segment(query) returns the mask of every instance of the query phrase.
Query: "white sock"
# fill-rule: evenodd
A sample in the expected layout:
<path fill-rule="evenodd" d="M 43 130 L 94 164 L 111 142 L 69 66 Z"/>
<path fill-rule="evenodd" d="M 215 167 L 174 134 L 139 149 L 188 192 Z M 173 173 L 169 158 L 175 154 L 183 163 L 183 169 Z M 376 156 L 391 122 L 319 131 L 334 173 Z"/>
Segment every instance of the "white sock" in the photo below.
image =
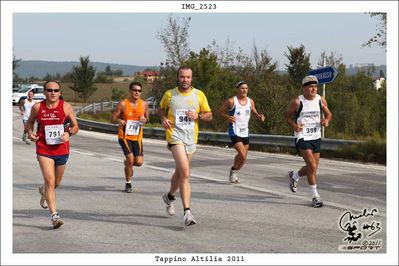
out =
<path fill-rule="evenodd" d="M 310 185 L 312 192 L 313 197 L 319 197 L 319 195 L 317 191 L 317 185 L 316 184 L 314 185 Z"/>
<path fill-rule="evenodd" d="M 130 181 L 125 181 L 127 184 L 132 183 L 131 179 Z"/>
<path fill-rule="evenodd" d="M 293 179 L 296 181 L 298 181 L 300 177 L 297 171 L 295 171 L 293 175 Z"/>

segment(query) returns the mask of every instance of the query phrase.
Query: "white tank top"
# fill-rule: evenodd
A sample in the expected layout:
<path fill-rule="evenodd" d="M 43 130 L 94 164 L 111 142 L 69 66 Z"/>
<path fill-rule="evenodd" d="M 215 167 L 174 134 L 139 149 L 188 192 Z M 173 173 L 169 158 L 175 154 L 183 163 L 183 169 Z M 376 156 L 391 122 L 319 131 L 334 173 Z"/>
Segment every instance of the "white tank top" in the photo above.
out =
<path fill-rule="evenodd" d="M 23 106 L 24 111 L 25 111 L 23 116 L 23 120 L 28 120 L 29 117 L 31 112 L 32 106 L 37 102 L 34 100 L 31 101 L 33 102 L 29 102 L 26 98 Z"/>
<path fill-rule="evenodd" d="M 302 94 L 298 98 L 300 99 L 301 105 L 296 115 L 296 120 L 297 124 L 303 124 L 303 130 L 299 132 L 294 132 L 294 134 L 297 139 L 298 140 L 302 138 L 306 141 L 309 140 L 313 140 L 321 138 L 321 100 L 320 95 L 316 95 L 316 97 L 312 100 L 307 100 Z"/>
<path fill-rule="evenodd" d="M 241 105 L 238 100 L 236 95 L 233 99 L 234 99 L 234 106 L 229 112 L 230 115 L 235 117 L 235 123 L 230 123 L 229 126 L 229 135 L 231 136 L 248 137 L 249 133 L 248 124 L 250 119 L 251 111 L 251 102 L 249 97 L 247 97 L 247 102 L 245 105 Z"/>

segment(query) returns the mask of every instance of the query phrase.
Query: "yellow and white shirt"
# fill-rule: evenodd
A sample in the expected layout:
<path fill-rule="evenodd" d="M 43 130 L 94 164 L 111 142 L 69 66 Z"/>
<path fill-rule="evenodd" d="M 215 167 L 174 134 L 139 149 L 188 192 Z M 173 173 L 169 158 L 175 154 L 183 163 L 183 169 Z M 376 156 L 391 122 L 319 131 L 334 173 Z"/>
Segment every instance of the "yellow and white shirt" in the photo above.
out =
<path fill-rule="evenodd" d="M 177 87 L 165 92 L 160 103 L 161 108 L 165 110 L 168 109 L 167 118 L 171 121 L 172 127 L 166 130 L 166 139 L 169 144 L 183 144 L 187 145 L 196 144 L 198 140 L 198 120 L 193 121 L 186 116 L 186 111 L 191 110 L 197 112 L 211 112 L 206 96 L 202 91 L 194 88 L 190 92 L 184 93 L 180 92 Z"/>

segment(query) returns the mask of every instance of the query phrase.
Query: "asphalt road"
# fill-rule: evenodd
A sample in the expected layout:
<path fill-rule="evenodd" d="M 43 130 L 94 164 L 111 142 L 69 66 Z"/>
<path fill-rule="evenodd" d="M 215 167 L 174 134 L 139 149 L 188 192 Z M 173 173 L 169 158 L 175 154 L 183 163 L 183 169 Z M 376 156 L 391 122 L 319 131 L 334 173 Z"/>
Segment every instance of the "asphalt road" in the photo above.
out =
<path fill-rule="evenodd" d="M 287 172 L 292 169 L 297 169 L 303 165 L 302 157 L 251 151 L 244 167 L 240 172 L 241 184 L 230 184 L 227 176 L 236 152 L 232 149 L 200 145 L 192 160 L 191 184 L 192 188 L 191 209 L 199 224 L 188 227 L 183 226 L 183 211 L 179 196 L 176 202 L 176 216 L 168 217 L 161 195 L 169 189 L 171 174 L 174 168 L 174 162 L 164 140 L 144 139 L 144 165 L 134 169 L 133 193 L 124 193 L 123 156 L 115 135 L 81 131 L 71 139 L 71 154 L 61 186 L 57 190 L 57 205 L 65 224 L 59 229 L 53 231 L 48 211 L 40 208 L 38 187 L 43 181 L 35 155 L 35 145 L 27 145 L 21 141 L 22 122 L 14 106 L 13 129 L 13 218 L 12 253 L 204 253 L 254 254 L 285 253 L 344 253 L 353 252 L 386 253 L 386 166 L 321 159 L 318 174 L 318 190 L 325 203 L 323 208 L 312 208 L 311 203 L 311 193 L 305 177 L 300 180 L 298 192 L 294 194 L 289 190 Z"/>

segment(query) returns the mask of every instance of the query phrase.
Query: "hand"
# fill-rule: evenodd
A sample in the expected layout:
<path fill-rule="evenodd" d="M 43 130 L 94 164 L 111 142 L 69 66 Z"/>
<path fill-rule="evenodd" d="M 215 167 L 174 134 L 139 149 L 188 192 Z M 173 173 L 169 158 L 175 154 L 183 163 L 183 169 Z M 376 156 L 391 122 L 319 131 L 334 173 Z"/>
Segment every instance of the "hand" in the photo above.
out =
<path fill-rule="evenodd" d="M 120 119 L 119 124 L 119 126 L 125 126 L 126 125 L 126 121 L 122 119 Z"/>
<path fill-rule="evenodd" d="M 162 125 L 164 129 L 168 129 L 171 128 L 171 121 L 165 117 L 163 118 L 162 119 Z"/>
<path fill-rule="evenodd" d="M 327 127 L 329 126 L 329 120 L 327 119 L 323 119 L 322 122 L 322 126 Z"/>
<path fill-rule="evenodd" d="M 69 132 L 64 132 L 60 139 L 62 139 L 60 140 L 64 143 L 69 141 L 70 137 L 70 136 Z"/>
<path fill-rule="evenodd" d="M 21 113 L 22 117 L 24 115 L 24 111 L 21 111 L 20 115 Z"/>
<path fill-rule="evenodd" d="M 259 114 L 258 117 L 258 119 L 262 121 L 263 123 L 265 120 L 265 116 L 263 114 Z"/>
<path fill-rule="evenodd" d="M 230 123 L 235 123 L 236 121 L 235 122 L 235 117 L 234 116 L 230 116 L 229 115 L 228 120 Z"/>
<path fill-rule="evenodd" d="M 28 133 L 28 137 L 31 141 L 35 142 L 40 138 L 36 135 L 38 134 L 35 134 L 31 132 L 32 133 Z"/>
<path fill-rule="evenodd" d="M 198 114 L 197 112 L 193 110 L 190 110 L 186 112 L 186 116 L 192 120 L 194 120 L 198 119 Z"/>
<path fill-rule="evenodd" d="M 146 123 L 147 122 L 147 118 L 146 120 L 145 116 L 140 116 L 140 117 L 139 121 L 143 123 Z"/>
<path fill-rule="evenodd" d="M 297 132 L 299 132 L 303 130 L 304 124 L 302 123 L 296 123 L 294 127 L 294 131 Z"/>

